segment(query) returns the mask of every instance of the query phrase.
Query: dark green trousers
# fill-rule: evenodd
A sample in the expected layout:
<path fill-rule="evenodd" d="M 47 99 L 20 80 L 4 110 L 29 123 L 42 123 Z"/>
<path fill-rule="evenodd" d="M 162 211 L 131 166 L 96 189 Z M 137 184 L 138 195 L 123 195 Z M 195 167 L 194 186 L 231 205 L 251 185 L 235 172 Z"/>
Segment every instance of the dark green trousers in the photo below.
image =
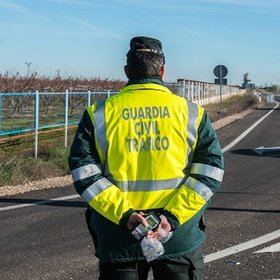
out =
<path fill-rule="evenodd" d="M 149 263 L 144 261 L 136 262 L 114 263 L 100 263 L 99 265 L 100 273 L 99 280 L 148 280 L 148 275 L 149 269 L 152 268 L 154 280 L 199 280 L 203 279 L 203 275 L 204 265 L 202 253 L 200 248 L 195 251 L 186 255 L 174 258 L 171 260 L 156 260 Z"/>

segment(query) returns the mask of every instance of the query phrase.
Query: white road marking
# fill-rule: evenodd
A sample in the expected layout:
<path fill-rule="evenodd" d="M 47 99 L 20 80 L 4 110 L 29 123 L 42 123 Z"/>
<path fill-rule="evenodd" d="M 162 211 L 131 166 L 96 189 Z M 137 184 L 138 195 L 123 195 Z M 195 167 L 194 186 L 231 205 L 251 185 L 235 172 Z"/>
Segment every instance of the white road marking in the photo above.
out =
<path fill-rule="evenodd" d="M 262 155 L 266 152 L 276 152 L 280 151 L 280 147 L 267 147 L 261 146 L 263 147 L 260 147 L 253 149 L 254 152 L 260 155 Z"/>
<path fill-rule="evenodd" d="M 204 258 L 204 262 L 206 263 L 223 258 L 227 256 L 235 254 L 249 249 L 268 242 L 278 238 L 280 238 L 280 230 L 276 230 L 276 231 L 270 233 L 251 240 L 225 249 L 211 254 L 205 256 Z"/>
<path fill-rule="evenodd" d="M 265 115 L 256 122 L 246 130 L 239 136 L 233 141 L 222 149 L 223 154 L 232 148 L 238 143 L 245 137 L 257 126 L 266 118 L 280 105 L 278 104 L 280 103 L 276 102 L 277 103 L 273 109 L 271 110 Z"/>
<path fill-rule="evenodd" d="M 258 251 L 254 252 L 255 253 L 269 253 L 276 252 L 280 252 L 280 242 L 278 243 L 277 243 L 273 245 L 270 246 Z"/>
<path fill-rule="evenodd" d="M 31 203 L 20 204 L 18 205 L 8 206 L 0 208 L 0 212 L 3 211 L 7 211 L 9 210 L 21 208 L 28 207 L 36 205 L 40 205 L 48 203 L 52 203 L 56 201 L 62 201 L 74 199 L 80 197 L 78 194 L 74 194 L 76 195 L 72 195 L 60 197 L 55 198 Z"/>

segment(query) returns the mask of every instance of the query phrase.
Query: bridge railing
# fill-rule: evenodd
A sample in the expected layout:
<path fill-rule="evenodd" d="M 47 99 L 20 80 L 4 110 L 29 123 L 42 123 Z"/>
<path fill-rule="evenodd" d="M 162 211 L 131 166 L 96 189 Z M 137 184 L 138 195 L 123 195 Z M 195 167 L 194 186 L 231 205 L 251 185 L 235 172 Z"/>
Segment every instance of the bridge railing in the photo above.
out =
<path fill-rule="evenodd" d="M 220 97 L 220 85 L 212 83 L 199 81 L 182 79 L 177 79 L 178 87 L 178 94 L 193 102 L 194 102 L 200 105 L 205 105 L 210 103 L 219 101 Z M 222 98 L 225 99 L 231 96 L 240 94 L 244 94 L 245 91 L 237 86 L 223 85 L 222 88 Z"/>

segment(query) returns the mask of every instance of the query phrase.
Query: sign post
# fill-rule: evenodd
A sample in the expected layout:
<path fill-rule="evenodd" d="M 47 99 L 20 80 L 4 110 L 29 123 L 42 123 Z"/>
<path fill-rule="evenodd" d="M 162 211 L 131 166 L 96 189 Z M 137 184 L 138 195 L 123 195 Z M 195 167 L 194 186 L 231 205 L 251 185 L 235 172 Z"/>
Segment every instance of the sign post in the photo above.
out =
<path fill-rule="evenodd" d="M 223 65 L 217 65 L 214 69 L 214 75 L 219 79 L 215 79 L 215 84 L 220 84 L 220 114 L 222 114 L 223 110 L 222 90 L 222 85 L 226 85 L 227 83 L 227 79 L 225 79 L 228 73 L 228 69 Z"/>
<path fill-rule="evenodd" d="M 0 94 L 0 132 L 2 129 L 2 108 L 3 108 L 2 104 L 3 100 L 1 92 Z"/>

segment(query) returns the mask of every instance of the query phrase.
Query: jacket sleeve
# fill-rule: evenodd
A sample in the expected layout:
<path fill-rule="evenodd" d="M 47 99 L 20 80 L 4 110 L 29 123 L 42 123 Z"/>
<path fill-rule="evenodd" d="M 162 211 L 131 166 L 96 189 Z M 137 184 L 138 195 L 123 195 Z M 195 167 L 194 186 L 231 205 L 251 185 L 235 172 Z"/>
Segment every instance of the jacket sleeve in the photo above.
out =
<path fill-rule="evenodd" d="M 173 229 L 182 224 L 190 221 L 197 215 L 202 215 L 211 197 L 215 191 L 219 189 L 223 177 L 224 169 L 223 157 L 216 133 L 213 128 L 207 113 L 205 111 L 203 117 L 198 129 L 198 138 L 189 172 L 186 177 L 184 182 L 166 206 L 163 213 L 170 219 Z"/>
<path fill-rule="evenodd" d="M 116 224 L 120 224 L 125 226 L 130 215 L 134 212 L 131 204 L 124 196 L 120 189 L 103 176 L 102 165 L 95 145 L 94 128 L 88 112 L 86 109 L 80 122 L 70 150 L 70 154 L 68 160 L 70 169 L 74 184 L 75 189 L 90 206 L 102 215 Z"/>

